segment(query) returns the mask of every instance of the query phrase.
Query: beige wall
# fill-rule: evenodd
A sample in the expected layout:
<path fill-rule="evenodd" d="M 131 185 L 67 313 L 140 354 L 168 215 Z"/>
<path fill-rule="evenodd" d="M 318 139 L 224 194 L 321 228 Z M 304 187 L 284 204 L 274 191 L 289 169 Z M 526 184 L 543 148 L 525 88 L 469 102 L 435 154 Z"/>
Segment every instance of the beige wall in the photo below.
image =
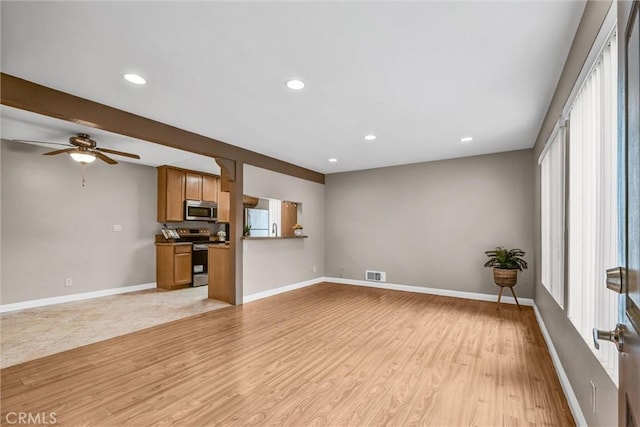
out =
<path fill-rule="evenodd" d="M 497 295 L 498 289 L 493 282 L 490 270 L 483 268 L 486 257 L 483 252 L 498 245 L 521 248 L 527 252 L 525 260 L 533 261 L 533 163 L 531 149 L 496 154 L 328 175 L 326 181 L 326 251 L 326 276 L 363 280 L 365 269 L 385 271 L 391 283 Z M 521 297 L 533 297 L 533 276 L 530 269 L 520 275 L 516 291 Z"/>
<path fill-rule="evenodd" d="M 156 222 L 156 168 L 121 162 L 113 167 L 98 161 L 86 167 L 86 188 L 81 186 L 81 167 L 66 155 L 47 157 L 41 155 L 49 149 L 30 145 L 4 141 L 1 145 L 1 182 L 2 266 L 1 303 L 5 304 L 42 298 L 155 282 L 155 253 L 153 236 L 159 228 Z M 112 232 L 114 223 L 122 225 L 122 232 Z M 65 287 L 66 277 L 73 278 L 73 286 Z"/>
<path fill-rule="evenodd" d="M 540 282 L 540 262 L 535 262 L 535 302 L 545 323 L 588 425 L 596 426 L 609 425 L 617 425 L 617 389 L 568 318 L 566 313 L 556 302 Z M 535 242 L 536 260 L 540 259 L 541 246 L 540 233 L 540 169 L 537 164 L 537 159 L 557 120 L 560 115 L 585 61 L 611 4 L 609 1 L 589 1 L 586 7 L 549 109 L 534 148 L 535 184 Z M 593 381 L 597 389 L 597 403 L 596 414 L 592 410 L 590 381 Z"/>
<path fill-rule="evenodd" d="M 244 193 L 261 198 L 272 198 L 300 202 L 302 206 L 299 213 L 298 222 L 303 225 L 305 234 L 310 237 L 304 239 L 258 240 L 243 240 L 243 295 L 246 296 L 324 276 L 324 249 L 325 239 L 324 216 L 324 185 L 247 165 L 244 165 Z M 315 265 L 317 272 L 312 272 Z"/>

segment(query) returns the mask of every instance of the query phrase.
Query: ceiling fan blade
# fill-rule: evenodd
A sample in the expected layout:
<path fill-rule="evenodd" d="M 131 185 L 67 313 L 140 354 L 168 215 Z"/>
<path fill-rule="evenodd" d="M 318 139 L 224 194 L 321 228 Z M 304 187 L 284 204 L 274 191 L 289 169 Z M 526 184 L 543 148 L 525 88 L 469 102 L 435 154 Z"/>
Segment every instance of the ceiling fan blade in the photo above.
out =
<path fill-rule="evenodd" d="M 27 143 L 32 143 L 54 145 L 64 146 L 68 147 L 72 147 L 72 145 L 68 144 L 59 143 L 43 141 L 25 140 L 13 139 L 15 140 L 11 140 L 12 142 Z"/>
<path fill-rule="evenodd" d="M 117 164 L 118 162 L 103 154 L 99 152 L 95 151 L 93 151 L 93 155 L 94 154 L 101 160 L 109 164 L 114 165 L 112 164 Z"/>
<path fill-rule="evenodd" d="M 68 148 L 70 149 L 65 149 L 57 150 L 45 153 L 42 154 L 44 155 L 55 155 L 69 152 L 76 151 L 76 148 Z"/>
<path fill-rule="evenodd" d="M 139 155 L 123 152 L 109 149 L 101 148 L 96 147 L 94 150 L 101 151 L 107 153 L 123 156 L 124 156 L 136 159 L 140 159 Z"/>

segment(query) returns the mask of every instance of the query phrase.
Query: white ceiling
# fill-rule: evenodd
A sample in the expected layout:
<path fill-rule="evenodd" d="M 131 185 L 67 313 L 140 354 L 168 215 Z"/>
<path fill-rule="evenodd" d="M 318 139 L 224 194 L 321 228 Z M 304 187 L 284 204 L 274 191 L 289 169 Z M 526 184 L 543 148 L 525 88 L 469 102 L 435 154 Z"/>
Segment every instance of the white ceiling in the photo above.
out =
<path fill-rule="evenodd" d="M 528 148 L 532 147 L 553 93 L 585 5 L 584 1 L 335 2 L 22 2 L 2 1 L 1 71 L 13 75 L 325 173 L 352 170 Z M 77 125 L 55 121 L 41 128 L 37 138 L 25 126 L 21 135 L 6 135 L 3 116 L 2 137 L 28 139 L 66 138 Z M 147 86 L 135 86 L 121 79 L 124 72 L 137 72 L 149 80 Z M 41 117 L 28 113 L 11 115 L 7 120 L 42 125 Z M 308 86 L 298 93 L 287 89 L 284 82 L 293 76 L 304 80 Z M 372 132 L 378 136 L 376 142 L 365 142 L 363 136 Z M 473 135 L 473 143 L 460 143 L 460 137 Z M 335 165 L 326 161 L 331 157 L 339 158 Z"/>

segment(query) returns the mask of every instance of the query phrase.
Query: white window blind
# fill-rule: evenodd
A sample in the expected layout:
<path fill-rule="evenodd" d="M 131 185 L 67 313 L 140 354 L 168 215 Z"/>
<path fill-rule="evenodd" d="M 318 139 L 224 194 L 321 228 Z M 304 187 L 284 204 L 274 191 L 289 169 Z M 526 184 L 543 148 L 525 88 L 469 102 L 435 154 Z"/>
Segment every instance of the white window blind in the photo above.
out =
<path fill-rule="evenodd" d="M 542 283 L 560 306 L 564 308 L 564 201 L 565 195 L 564 188 L 565 182 L 564 178 L 565 170 L 565 128 L 559 128 L 541 160 L 541 240 L 542 244 L 541 275 Z"/>
<path fill-rule="evenodd" d="M 605 270 L 618 265 L 617 176 L 617 51 L 615 34 L 604 49 L 579 92 L 570 111 L 569 140 L 568 257 L 568 316 L 616 384 L 618 376 L 617 371 L 618 356 L 614 345 L 602 345 L 599 350 L 594 349 L 591 332 L 593 327 L 608 330 L 614 329 L 617 318 L 617 295 L 605 287 Z"/>

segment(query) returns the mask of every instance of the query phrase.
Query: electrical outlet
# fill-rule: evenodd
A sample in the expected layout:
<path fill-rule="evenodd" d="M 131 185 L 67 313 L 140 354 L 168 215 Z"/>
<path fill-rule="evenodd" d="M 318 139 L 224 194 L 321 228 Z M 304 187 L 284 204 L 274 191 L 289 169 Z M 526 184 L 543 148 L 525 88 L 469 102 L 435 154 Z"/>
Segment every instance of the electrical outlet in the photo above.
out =
<path fill-rule="evenodd" d="M 73 285 L 72 278 L 68 277 L 70 278 L 65 278 L 65 287 L 71 287 Z"/>
<path fill-rule="evenodd" d="M 317 267 L 315 264 L 312 269 L 312 272 L 315 273 L 317 272 Z"/>
<path fill-rule="evenodd" d="M 591 396 L 592 406 L 592 410 L 593 414 L 596 414 L 597 410 L 597 389 L 595 384 L 591 379 L 590 383 L 592 391 Z"/>
<path fill-rule="evenodd" d="M 121 232 L 122 230 L 122 225 L 118 224 L 114 224 L 113 227 L 113 231 L 116 232 Z"/>

